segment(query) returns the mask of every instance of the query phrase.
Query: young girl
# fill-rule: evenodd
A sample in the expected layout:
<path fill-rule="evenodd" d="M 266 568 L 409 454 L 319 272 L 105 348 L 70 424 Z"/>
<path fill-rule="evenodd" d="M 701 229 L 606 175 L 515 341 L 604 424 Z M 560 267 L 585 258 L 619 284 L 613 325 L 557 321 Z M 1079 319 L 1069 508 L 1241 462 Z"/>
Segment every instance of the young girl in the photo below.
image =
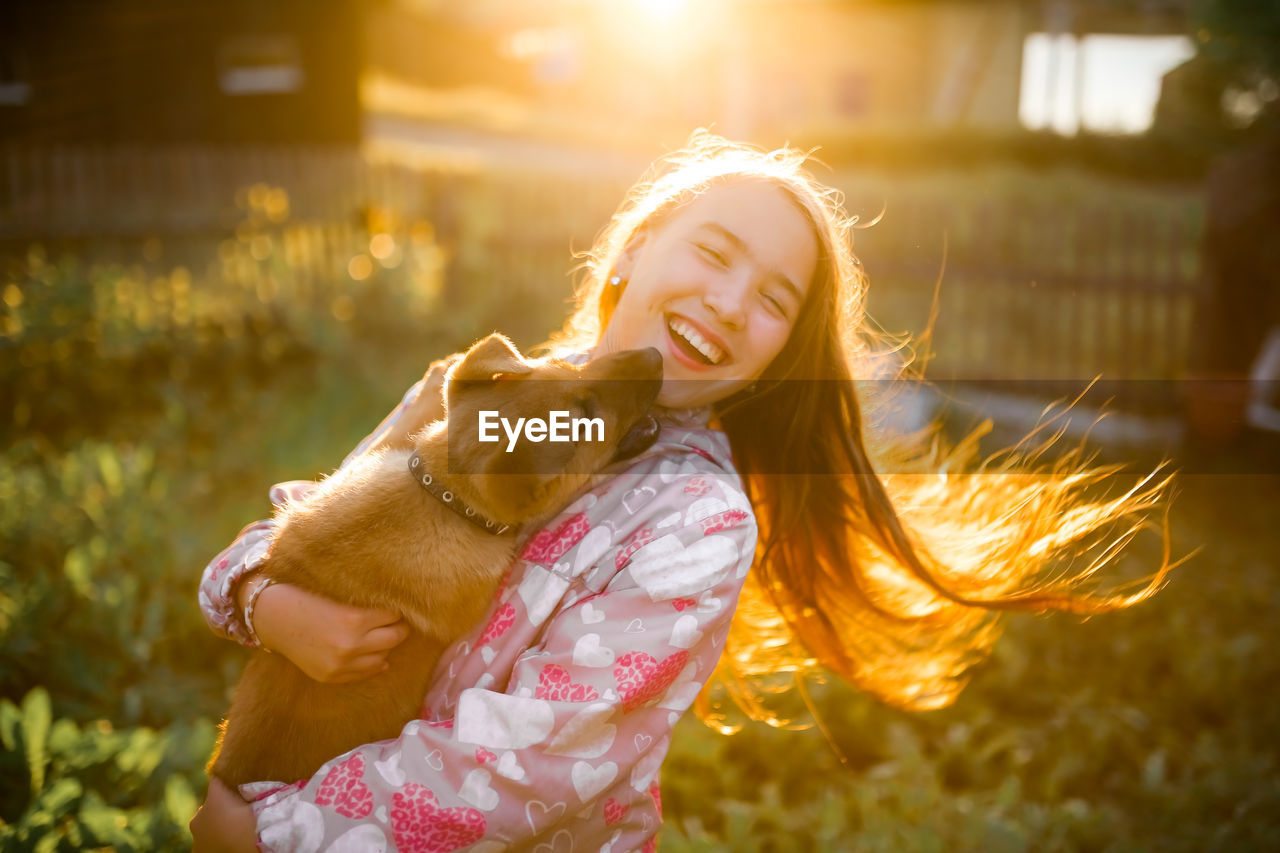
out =
<path fill-rule="evenodd" d="M 949 453 L 875 429 L 855 384 L 872 358 L 863 315 L 865 284 L 836 194 L 807 174 L 801 151 L 763 151 L 700 133 L 635 188 L 594 247 L 573 315 L 548 349 L 561 356 L 655 346 L 665 360 L 658 443 L 527 538 L 486 619 L 443 655 L 420 715 L 398 737 L 337 756 L 308 780 L 244 785 L 245 802 L 213 780 L 206 805 L 192 823 L 198 849 L 363 850 L 529 849 L 624 851 L 653 848 L 661 820 L 658 774 L 674 725 L 715 676 L 750 715 L 767 714 L 752 688 L 770 676 L 824 667 L 902 708 L 937 708 L 956 697 L 969 664 L 995 640 L 994 610 L 1015 608 L 1093 613 L 1127 606 L 1155 593 L 1170 561 L 1131 595 L 1087 594 L 1078 586 L 1106 562 L 1158 500 L 1163 484 L 1145 481 L 1116 498 L 1086 500 L 1081 491 L 1106 476 L 1072 457 L 1037 475 L 1013 455 L 975 476 L 958 476 L 974 442 Z M 338 682 L 374 674 L 407 631 L 394 613 L 356 610 L 278 583 L 259 589 L 272 522 L 253 524 L 205 570 L 199 600 L 215 632 L 283 654 L 315 679 Z M 1056 557 L 1085 550 L 1100 544 L 1101 557 L 1076 574 L 1042 577 Z M 1099 540 L 1104 525 L 1135 518 L 1126 534 Z M 301 497 L 307 484 L 283 484 L 272 498 Z M 252 636 L 241 613 L 253 598 Z M 396 421 L 399 409 L 356 452 Z"/>

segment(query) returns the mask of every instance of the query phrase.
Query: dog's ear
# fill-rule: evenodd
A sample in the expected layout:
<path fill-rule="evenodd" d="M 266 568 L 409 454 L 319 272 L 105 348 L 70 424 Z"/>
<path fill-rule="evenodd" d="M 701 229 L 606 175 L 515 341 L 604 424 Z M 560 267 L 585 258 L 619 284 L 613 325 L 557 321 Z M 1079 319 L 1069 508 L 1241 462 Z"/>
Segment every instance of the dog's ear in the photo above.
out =
<path fill-rule="evenodd" d="M 505 375 L 528 375 L 534 368 L 524 360 L 508 339 L 499 334 L 493 333 L 476 344 L 451 369 L 449 379 L 454 382 L 490 382 L 501 378 Z"/>

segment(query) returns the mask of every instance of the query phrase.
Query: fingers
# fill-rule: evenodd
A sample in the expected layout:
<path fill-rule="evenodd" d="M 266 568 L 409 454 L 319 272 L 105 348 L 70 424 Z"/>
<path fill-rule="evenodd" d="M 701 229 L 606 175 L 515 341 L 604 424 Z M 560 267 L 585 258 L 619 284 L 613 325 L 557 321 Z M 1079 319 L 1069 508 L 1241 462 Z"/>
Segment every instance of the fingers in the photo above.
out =
<path fill-rule="evenodd" d="M 343 649 L 331 669 L 322 680 L 328 683 L 347 683 L 371 677 L 384 671 L 388 667 L 387 656 L 389 651 L 405 641 L 411 630 L 406 622 L 393 611 L 359 611 L 359 620 L 364 624 L 377 626 L 367 630 L 362 628 L 353 631 Z"/>
<path fill-rule="evenodd" d="M 408 627 L 398 613 L 389 610 L 360 608 L 348 605 L 339 605 L 341 611 L 335 610 L 332 624 L 342 639 L 342 650 L 352 654 L 360 654 L 365 652 L 393 647 L 408 636 Z"/>
<path fill-rule="evenodd" d="M 345 683 L 376 675 L 385 668 L 388 652 L 404 641 L 410 633 L 410 627 L 395 611 L 386 609 L 367 609 L 335 601 L 287 583 L 278 583 L 266 589 L 260 596 L 255 614 L 255 625 L 259 637 L 265 647 L 282 654 L 313 680 L 324 683 Z"/>
<path fill-rule="evenodd" d="M 346 666 L 335 672 L 325 679 L 325 683 L 336 684 L 348 683 L 365 679 L 379 674 L 387 669 L 389 665 L 387 661 L 385 652 L 377 652 L 364 655 L 354 660 Z"/>
<path fill-rule="evenodd" d="M 403 642 L 409 636 L 410 628 L 404 620 L 398 618 L 391 624 L 378 627 L 364 634 L 355 645 L 346 652 L 341 662 L 325 680 L 330 683 L 345 683 L 371 677 L 384 671 L 388 667 L 387 656 L 389 651 Z"/>
<path fill-rule="evenodd" d="M 399 613 L 393 610 L 377 608 L 363 608 L 352 605 L 338 604 L 337 606 L 347 611 L 352 629 L 363 632 L 371 632 L 383 627 L 387 627 L 403 622 Z"/>
<path fill-rule="evenodd" d="M 328 683 L 345 683 L 375 676 L 387 668 L 387 653 L 409 637 L 410 627 L 395 611 L 358 608 L 342 605 L 348 618 L 341 636 L 336 639 L 337 648 L 326 675 L 322 680 Z"/>
<path fill-rule="evenodd" d="M 405 620 L 400 620 L 393 624 L 377 628 L 367 633 L 361 645 L 361 649 L 377 653 L 384 653 L 397 646 L 409 637 L 410 629 Z"/>

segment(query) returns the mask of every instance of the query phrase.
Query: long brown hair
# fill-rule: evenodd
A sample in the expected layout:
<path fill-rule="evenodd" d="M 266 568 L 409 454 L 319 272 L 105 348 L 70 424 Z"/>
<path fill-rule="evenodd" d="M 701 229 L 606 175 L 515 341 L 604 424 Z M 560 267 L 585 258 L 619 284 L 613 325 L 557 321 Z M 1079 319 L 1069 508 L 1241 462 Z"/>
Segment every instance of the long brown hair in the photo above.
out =
<path fill-rule="evenodd" d="M 852 226 L 836 191 L 819 183 L 805 168 L 806 153 L 788 148 L 769 152 L 698 131 L 685 148 L 663 159 L 633 188 L 587 256 L 573 314 L 548 346 L 555 350 L 588 348 L 599 338 L 616 306 L 619 288 L 605 286 L 615 263 L 630 241 L 709 188 L 732 181 L 770 181 L 785 190 L 808 218 L 820 246 L 819 263 L 792 334 L 753 392 L 736 395 L 715 405 L 761 530 L 758 548 L 718 672 L 718 682 L 750 716 L 779 722 L 765 701 L 779 682 L 825 667 L 894 706 L 919 709 L 945 706 L 957 697 L 971 665 L 988 651 L 998 635 L 997 612 L 1012 609 L 1096 614 L 1130 606 L 1155 594 L 1171 567 L 1166 524 L 1151 521 L 1167 503 L 1169 477 L 1149 474 L 1113 495 L 1119 467 L 1094 466 L 1079 447 L 1044 465 L 1040 462 L 1054 438 L 1034 433 L 1018 445 L 979 463 L 976 459 L 981 430 L 947 448 L 936 425 L 914 436 L 880 428 L 864 409 L 870 404 L 888 405 L 883 382 L 867 382 L 884 342 L 868 330 L 865 318 L 866 278 L 852 248 Z M 1154 573 L 1129 587 L 1099 589 L 1095 577 L 1144 526 L 1164 534 L 1165 555 Z M 724 724 L 704 694 L 698 710 L 711 722 Z"/>

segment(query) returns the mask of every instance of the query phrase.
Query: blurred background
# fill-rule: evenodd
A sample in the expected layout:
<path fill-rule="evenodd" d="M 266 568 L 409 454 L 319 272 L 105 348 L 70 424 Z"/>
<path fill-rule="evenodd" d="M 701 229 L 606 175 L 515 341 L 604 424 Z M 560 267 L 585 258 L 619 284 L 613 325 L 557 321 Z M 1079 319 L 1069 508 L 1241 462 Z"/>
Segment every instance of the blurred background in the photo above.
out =
<path fill-rule="evenodd" d="M 958 429 L 993 418 L 992 450 L 1028 431 L 1051 403 L 1089 391 L 1065 421 L 1070 441 L 1089 433 L 1100 458 L 1142 471 L 1167 458 L 1181 471 L 1170 518 L 1175 556 L 1201 549 L 1157 599 L 1131 612 L 1097 619 L 1018 617 L 954 708 L 913 715 L 885 708 L 834 682 L 812 688 L 824 731 L 749 726 L 729 737 L 685 719 L 663 775 L 663 850 L 1251 850 L 1280 846 L 1280 771 L 1277 767 L 1277 503 L 1280 493 L 1280 6 L 1240 0 L 293 0 L 10 0 L 0 5 L 0 826 L 1 849 L 184 849 L 219 714 L 246 656 L 205 629 L 194 600 L 200 569 L 245 523 L 268 514 L 267 485 L 329 472 L 433 360 L 496 328 L 535 346 L 563 321 L 581 253 L 649 163 L 704 127 L 735 139 L 816 149 L 818 177 L 838 188 L 863 223 L 854 244 L 871 278 L 870 314 L 884 332 L 920 338 L 938 294 L 923 409 Z M 1158 535 L 1132 545 L 1122 570 L 1150 571 L 1162 554 Z"/>

